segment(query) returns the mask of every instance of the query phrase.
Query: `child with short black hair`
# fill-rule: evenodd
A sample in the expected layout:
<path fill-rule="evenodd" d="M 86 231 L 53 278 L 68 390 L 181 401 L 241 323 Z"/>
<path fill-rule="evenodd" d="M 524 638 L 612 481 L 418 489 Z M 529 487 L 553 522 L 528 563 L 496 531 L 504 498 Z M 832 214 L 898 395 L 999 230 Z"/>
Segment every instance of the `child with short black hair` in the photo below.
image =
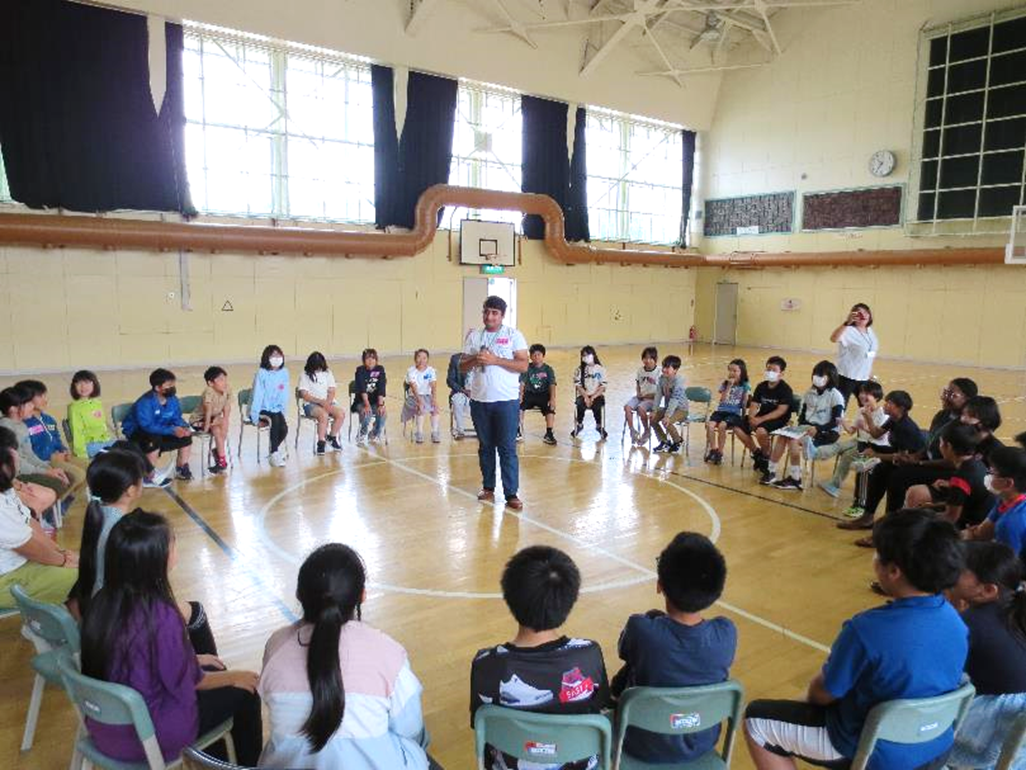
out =
<path fill-rule="evenodd" d="M 176 394 L 176 377 L 170 370 L 159 368 L 151 373 L 149 379 L 151 390 L 138 398 L 122 423 L 122 431 L 127 439 L 137 445 L 146 456 L 151 465 L 155 465 L 160 455 L 166 452 L 176 451 L 175 473 L 176 479 L 189 481 L 193 478 L 189 464 L 193 430 L 182 415 L 180 404 Z"/>
<path fill-rule="evenodd" d="M 355 385 L 354 401 L 351 410 L 359 415 L 360 427 L 357 439 L 357 445 L 367 444 L 368 438 L 372 442 L 378 441 L 384 428 L 386 416 L 386 407 L 385 403 L 387 379 L 384 367 L 378 363 L 378 355 L 376 349 L 368 348 L 363 350 L 361 357 L 362 365 L 356 369 L 354 377 Z M 373 418 L 374 426 L 368 437 L 368 430 Z"/>
<path fill-rule="evenodd" d="M 992 452 L 988 487 L 998 497 L 985 521 L 963 532 L 963 537 L 970 540 L 996 540 L 1008 546 L 1017 554 L 1026 553 L 1026 452 L 1020 448 L 1002 447 Z"/>
<path fill-rule="evenodd" d="M 953 467 L 951 476 L 928 485 L 917 485 L 910 487 L 906 493 L 905 508 L 926 507 L 941 511 L 943 516 L 961 529 L 979 524 L 984 521 L 994 502 L 993 496 L 986 486 L 987 468 L 976 455 L 979 436 L 974 426 L 956 420 L 945 427 L 941 434 L 940 446 L 941 454 Z"/>
<path fill-rule="evenodd" d="M 88 370 L 75 371 L 70 384 L 69 391 L 72 401 L 66 410 L 71 434 L 70 440 L 75 457 L 92 459 L 101 451 L 114 443 L 115 439 L 110 433 L 103 405 L 100 400 L 101 388 L 97 375 Z"/>
<path fill-rule="evenodd" d="M 682 363 L 680 357 L 671 354 L 662 360 L 662 373 L 659 379 L 654 409 L 650 422 L 659 439 L 659 444 L 654 448 L 655 452 L 676 453 L 681 448 L 682 440 L 676 428 L 676 424 L 686 419 L 688 414 L 688 404 L 686 392 L 686 379 L 679 373 Z"/>
<path fill-rule="evenodd" d="M 963 407 L 960 417 L 961 422 L 974 426 L 979 434 L 979 442 L 976 448 L 976 453 L 985 465 L 989 462 L 991 453 L 996 449 L 1005 445 L 994 435 L 1002 423 L 999 407 L 995 399 L 991 397 L 978 395 L 969 398 Z"/>
<path fill-rule="evenodd" d="M 812 385 L 803 397 L 798 420 L 798 429 L 804 429 L 804 434 L 799 438 L 779 437 L 774 447 L 769 465 L 761 483 L 786 491 L 799 491 L 803 490 L 801 460 L 802 454 L 813 461 L 817 457 L 817 447 L 833 444 L 838 440 L 840 421 L 844 411 L 844 399 L 837 388 L 838 372 L 833 363 L 824 360 L 816 364 L 812 373 Z M 777 468 L 786 451 L 789 467 L 786 476 L 778 473 Z"/>
<path fill-rule="evenodd" d="M 218 474 L 227 469 L 227 435 L 230 419 L 232 393 L 227 380 L 227 372 L 220 366 L 211 366 L 204 371 L 204 380 L 206 384 L 199 403 L 188 420 L 196 432 L 209 433 L 214 443 L 213 464 L 208 468 L 211 473 Z"/>
<path fill-rule="evenodd" d="M 956 585 L 964 563 L 957 532 L 951 524 L 919 509 L 893 512 L 877 523 L 873 534 L 877 552 L 874 567 L 878 580 L 891 599 L 888 604 L 860 613 L 845 622 L 820 673 L 810 683 L 806 701 L 756 700 L 748 705 L 744 719 L 745 735 L 756 770 L 794 767 L 794 757 L 827 767 L 853 758 L 869 711 L 877 704 L 892 700 L 940 696 L 959 688 L 968 650 L 968 630 L 942 592 Z M 935 738 L 921 743 L 905 744 L 879 741 L 868 766 L 890 770 L 914 770 L 946 754 L 954 741 L 951 728 Z"/>
<path fill-rule="evenodd" d="M 864 498 L 865 473 L 870 466 L 877 464 L 867 462 L 879 454 L 888 454 L 893 451 L 890 447 L 885 426 L 888 419 L 883 403 L 883 388 L 877 381 L 871 380 L 858 383 L 855 393 L 859 409 L 853 422 L 849 424 L 842 414 L 841 426 L 849 434 L 855 434 L 855 439 L 839 440 L 836 444 L 838 458 L 830 482 L 821 482 L 817 485 L 830 496 L 836 498 L 840 496 L 840 488 L 854 463 L 859 460 L 856 483 L 856 500 Z M 853 513 L 856 503 L 849 511 Z M 879 435 L 873 435 L 874 429 Z"/>
<path fill-rule="evenodd" d="M 477 708 L 486 703 L 527 711 L 566 714 L 598 713 L 609 701 L 609 689 L 601 648 L 595 641 L 562 636 L 558 630 L 566 621 L 577 599 L 581 583 L 580 573 L 570 557 L 558 549 L 547 546 L 530 546 L 516 553 L 507 563 L 501 579 L 503 596 L 519 628 L 512 642 L 481 650 L 475 655 L 471 672 L 470 718 L 472 727 Z M 487 746 L 485 766 L 489 770 L 517 770 L 519 765 L 516 759 Z M 584 770 L 595 765 L 596 759 L 592 757 L 558 766 L 531 764 L 532 769 Z"/>
<path fill-rule="evenodd" d="M 632 444 L 642 446 L 648 443 L 650 436 L 649 414 L 653 410 L 657 396 L 660 373 L 657 367 L 658 357 L 658 351 L 656 347 L 648 346 L 641 353 L 642 366 L 637 370 L 635 378 L 636 386 L 636 393 L 624 406 L 625 419 L 630 431 Z M 640 433 L 635 429 L 634 422 L 635 413 L 638 417 L 642 429 Z"/>
<path fill-rule="evenodd" d="M 522 440 L 524 415 L 528 411 L 537 408 L 545 418 L 546 430 L 543 441 L 551 446 L 557 443 L 553 432 L 556 409 L 556 394 L 557 384 L 555 372 L 545 361 L 546 347 L 539 343 L 533 343 L 529 349 L 530 362 L 526 371 L 520 375 L 520 423 L 517 436 L 518 440 Z"/>
<path fill-rule="evenodd" d="M 31 395 L 32 411 L 24 421 L 25 425 L 28 430 L 33 451 L 40 459 L 63 471 L 69 480 L 70 487 L 69 492 L 74 494 L 81 488 L 85 481 L 84 463 L 80 464 L 73 462 L 70 454 L 63 442 L 60 429 L 55 418 L 45 412 L 49 402 L 47 386 L 40 380 L 23 380 L 16 385 L 22 387 Z"/>
<path fill-rule="evenodd" d="M 70 488 L 70 479 L 63 470 L 53 467 L 35 454 L 25 420 L 30 416 L 34 408 L 31 394 L 25 387 L 13 386 L 0 390 L 0 427 L 7 427 L 15 436 L 18 443 L 19 472 L 16 480 L 26 484 L 43 486 L 53 491 L 58 499 L 63 498 Z M 23 498 L 23 502 L 38 513 L 37 507 Z"/>
<path fill-rule="evenodd" d="M 749 401 L 748 413 L 740 426 L 733 429 L 733 433 L 748 449 L 752 456 L 753 469 L 760 473 L 764 473 L 768 467 L 771 450 L 772 432 L 789 424 L 793 403 L 793 391 L 790 386 L 782 377 L 788 364 L 782 357 L 774 355 L 767 359 L 762 382 L 757 385 Z"/>
<path fill-rule="evenodd" d="M 750 390 L 746 364 L 743 359 L 734 359 L 728 362 L 726 379 L 721 383 L 718 389 L 720 400 L 716 409 L 706 420 L 707 450 L 704 458 L 705 462 L 719 465 L 722 461 L 728 428 L 732 432 L 741 426 Z"/>
<path fill-rule="evenodd" d="M 612 682 L 612 693 L 617 697 L 628 687 L 684 687 L 716 684 L 728 679 L 737 644 L 737 628 L 730 619 L 720 616 L 706 620 L 700 615 L 721 597 L 727 573 L 726 561 L 713 543 L 700 533 L 680 532 L 659 555 L 657 591 L 665 597 L 665 612 L 656 610 L 630 616 L 619 637 L 618 652 L 625 664 Z M 719 737 L 720 729 L 718 725 L 707 730 L 681 735 L 662 735 L 631 727 L 627 729 L 623 749 L 632 759 L 653 764 L 686 763 L 713 750 Z"/>

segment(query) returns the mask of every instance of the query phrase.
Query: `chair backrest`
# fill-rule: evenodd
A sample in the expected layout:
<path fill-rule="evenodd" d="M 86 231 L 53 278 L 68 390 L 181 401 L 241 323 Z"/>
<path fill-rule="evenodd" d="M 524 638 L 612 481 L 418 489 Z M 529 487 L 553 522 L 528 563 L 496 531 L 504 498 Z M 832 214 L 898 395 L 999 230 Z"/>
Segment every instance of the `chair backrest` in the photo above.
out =
<path fill-rule="evenodd" d="M 474 722 L 477 765 L 482 769 L 486 744 L 517 758 L 545 764 L 563 764 L 592 756 L 598 756 L 600 770 L 610 770 L 611 766 L 612 729 L 609 719 L 599 715 L 563 715 L 532 713 L 494 705 L 485 705 L 478 708 Z"/>
<path fill-rule="evenodd" d="M 142 696 L 135 690 L 123 685 L 101 681 L 86 676 L 78 671 L 67 658 L 58 658 L 57 664 L 67 693 L 81 716 L 106 725 L 133 726 L 142 745 L 151 767 L 163 768 L 164 764 L 149 711 Z"/>
<path fill-rule="evenodd" d="M 851 765 L 851 770 L 864 770 L 878 741 L 883 740 L 901 744 L 916 744 L 933 740 L 950 728 L 957 730 L 967 711 L 975 694 L 975 688 L 967 681 L 954 691 L 930 698 L 897 700 L 880 703 L 871 709 L 863 726 L 856 754 Z"/>
<path fill-rule="evenodd" d="M 1005 738 L 995 770 L 1010 770 L 1020 750 L 1026 741 L 1026 712 L 1018 716 L 1012 724 L 1011 728 Z"/>
<path fill-rule="evenodd" d="M 67 418 L 61 419 L 61 424 L 64 437 L 69 446 L 70 445 L 73 444 L 73 436 L 70 422 Z"/>
<path fill-rule="evenodd" d="M 237 392 L 237 398 L 241 419 L 244 424 L 252 424 L 250 420 L 250 408 L 252 401 L 252 388 L 242 389 Z"/>
<path fill-rule="evenodd" d="M 690 386 L 685 389 L 686 398 L 691 402 L 710 404 L 712 400 L 712 391 L 708 388 L 697 386 Z"/>
<path fill-rule="evenodd" d="M 181 413 L 187 417 L 193 413 L 202 402 L 202 396 L 198 395 L 192 395 L 188 396 L 183 396 L 179 398 Z"/>
<path fill-rule="evenodd" d="M 721 755 L 725 763 L 729 766 L 735 730 L 740 720 L 744 691 L 740 683 L 732 679 L 719 684 L 679 688 L 633 687 L 625 690 L 617 707 L 616 756 L 620 753 L 627 727 L 631 726 L 661 734 L 680 735 L 708 730 L 726 720 L 728 724 Z"/>
<path fill-rule="evenodd" d="M 799 418 L 803 401 L 803 397 L 799 395 L 793 395 L 791 405 L 791 418 L 797 422 Z"/>
<path fill-rule="evenodd" d="M 243 766 L 223 761 L 213 757 L 198 749 L 190 746 L 184 749 L 182 756 L 183 764 L 185 770 L 246 770 Z"/>
<path fill-rule="evenodd" d="M 24 624 L 33 636 L 33 642 L 37 648 L 37 652 L 66 647 L 71 654 L 78 654 L 80 650 L 80 637 L 78 627 L 74 619 L 64 607 L 40 602 L 29 597 L 17 583 L 10 590 L 20 613 Z"/>
<path fill-rule="evenodd" d="M 114 405 L 111 409 L 111 417 L 116 433 L 121 434 L 121 426 L 124 420 L 134 407 L 134 403 L 123 403 Z"/>

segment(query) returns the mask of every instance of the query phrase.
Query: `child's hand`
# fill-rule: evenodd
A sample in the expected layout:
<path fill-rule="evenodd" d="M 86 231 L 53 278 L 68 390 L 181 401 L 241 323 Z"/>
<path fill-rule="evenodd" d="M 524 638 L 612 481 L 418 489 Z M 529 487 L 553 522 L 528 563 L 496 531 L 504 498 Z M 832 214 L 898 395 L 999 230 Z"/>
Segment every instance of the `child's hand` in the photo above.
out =
<path fill-rule="evenodd" d="M 946 489 L 950 486 L 950 482 L 945 479 L 939 479 L 934 481 L 931 486 L 935 489 L 939 490 Z"/>

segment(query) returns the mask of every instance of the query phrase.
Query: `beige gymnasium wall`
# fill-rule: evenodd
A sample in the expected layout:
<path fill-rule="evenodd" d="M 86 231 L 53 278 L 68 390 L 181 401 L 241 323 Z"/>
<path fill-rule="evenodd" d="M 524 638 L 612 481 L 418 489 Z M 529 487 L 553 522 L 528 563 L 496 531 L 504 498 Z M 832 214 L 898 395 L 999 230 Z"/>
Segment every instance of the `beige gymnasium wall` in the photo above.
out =
<path fill-rule="evenodd" d="M 775 191 L 813 191 L 909 182 L 919 31 L 921 27 L 1010 6 L 1009 0 L 863 0 L 860 4 L 816 12 L 791 11 L 780 16 L 779 33 L 785 53 L 770 66 L 727 73 L 722 82 L 712 127 L 703 138 L 703 195 L 706 199 Z M 1026 292 L 1026 269 L 988 266 L 933 268 L 817 268 L 758 270 L 700 269 L 697 288 L 696 323 L 701 338 L 711 337 L 716 282 L 726 281 L 739 283 L 738 340 L 740 344 L 830 351 L 829 334 L 853 301 L 867 301 L 875 311 L 882 355 L 926 361 L 956 361 L 989 366 L 1022 367 L 1026 358 Z M 901 226 L 892 228 L 703 239 L 702 252 L 763 251 L 826 251 L 1003 245 L 1007 238 L 988 236 L 909 237 Z M 872 176 L 867 167 L 872 152 L 889 148 L 898 156 L 895 172 L 883 181 Z M 787 298 L 801 300 L 798 311 L 781 311 L 780 302 Z"/>
<path fill-rule="evenodd" d="M 181 310 L 178 254 L 54 249 L 0 249 L 0 375 L 79 368 L 104 368 L 255 360 L 264 344 L 275 342 L 293 357 L 318 349 L 330 356 L 355 356 L 368 344 L 386 353 L 410 352 L 421 346 L 437 351 L 458 349 L 462 339 L 462 278 L 478 272 L 448 259 L 449 233 L 440 232 L 431 249 L 411 259 L 376 260 L 336 258 L 190 254 L 192 311 Z M 693 319 L 695 269 L 557 264 L 537 242 L 523 243 L 522 263 L 506 272 L 518 281 L 518 324 L 529 340 L 557 346 L 683 339 Z M 233 309 L 222 311 L 227 300 Z"/>

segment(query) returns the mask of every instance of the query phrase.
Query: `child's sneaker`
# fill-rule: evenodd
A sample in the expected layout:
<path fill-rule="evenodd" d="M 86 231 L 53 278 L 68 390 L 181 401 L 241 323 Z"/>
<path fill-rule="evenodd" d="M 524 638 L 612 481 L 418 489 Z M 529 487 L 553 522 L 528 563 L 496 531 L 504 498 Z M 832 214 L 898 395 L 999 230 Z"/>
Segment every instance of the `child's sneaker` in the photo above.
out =
<path fill-rule="evenodd" d="M 314 454 L 318 456 L 323 456 L 326 452 L 326 441 L 317 441 L 315 449 Z"/>
<path fill-rule="evenodd" d="M 543 442 L 549 445 L 557 445 L 557 440 L 553 433 L 551 429 L 548 429 L 543 437 Z"/>
<path fill-rule="evenodd" d="M 518 427 L 516 436 L 516 440 L 517 442 L 521 442 L 525 439 L 524 438 L 522 427 Z"/>
<path fill-rule="evenodd" d="M 800 481 L 792 477 L 788 477 L 774 482 L 769 485 L 774 488 L 783 491 L 803 491 L 803 487 Z"/>
<path fill-rule="evenodd" d="M 462 431 L 454 431 L 452 436 L 454 441 L 462 441 L 465 437 L 465 433 Z"/>
<path fill-rule="evenodd" d="M 712 459 L 715 454 L 715 450 L 711 449 L 707 449 L 702 460 L 706 463 L 711 463 Z"/>
<path fill-rule="evenodd" d="M 836 499 L 840 494 L 840 488 L 828 482 L 818 482 L 817 486 L 828 495 Z"/>
<path fill-rule="evenodd" d="M 605 430 L 600 427 L 599 429 L 600 437 L 601 435 L 601 440 L 604 441 L 608 438 L 608 434 L 606 430 Z"/>
<path fill-rule="evenodd" d="M 424 442 L 424 438 L 422 433 L 418 432 L 416 433 L 415 434 L 415 443 L 419 444 L 423 444 Z"/>
<path fill-rule="evenodd" d="M 711 463 L 718 466 L 722 464 L 723 456 L 722 451 L 717 450 L 712 453 Z"/>
<path fill-rule="evenodd" d="M 671 442 L 666 441 L 662 441 L 652 450 L 657 453 L 664 453 L 670 451 Z"/>
<path fill-rule="evenodd" d="M 668 447 L 667 452 L 670 453 L 677 453 L 680 451 L 682 444 L 678 442 L 671 442 Z"/>
<path fill-rule="evenodd" d="M 575 427 L 570 434 L 571 438 L 576 438 L 583 430 L 583 423 L 577 423 Z"/>
<path fill-rule="evenodd" d="M 441 443 L 440 434 L 436 431 L 431 433 L 431 439 L 432 443 L 437 444 Z"/>
<path fill-rule="evenodd" d="M 842 512 L 843 516 L 853 519 L 859 519 L 865 514 L 865 510 L 863 507 L 856 505 L 851 505 Z"/>
<path fill-rule="evenodd" d="M 218 475 L 224 472 L 227 469 L 216 462 L 208 467 L 208 472 L 214 475 Z"/>
<path fill-rule="evenodd" d="M 328 447 L 333 451 L 341 452 L 343 448 L 337 436 L 335 437 L 328 437 Z"/>
<path fill-rule="evenodd" d="M 368 437 L 366 433 L 362 432 L 358 434 L 356 441 L 357 446 L 366 446 L 368 442 Z"/>
<path fill-rule="evenodd" d="M 175 476 L 176 480 L 189 481 L 193 480 L 193 477 L 190 466 L 186 465 L 181 466 L 177 466 L 175 470 Z"/>
<path fill-rule="evenodd" d="M 775 483 L 775 477 L 774 473 L 767 468 L 767 469 L 763 471 L 759 481 L 760 485 L 771 486 Z"/>

